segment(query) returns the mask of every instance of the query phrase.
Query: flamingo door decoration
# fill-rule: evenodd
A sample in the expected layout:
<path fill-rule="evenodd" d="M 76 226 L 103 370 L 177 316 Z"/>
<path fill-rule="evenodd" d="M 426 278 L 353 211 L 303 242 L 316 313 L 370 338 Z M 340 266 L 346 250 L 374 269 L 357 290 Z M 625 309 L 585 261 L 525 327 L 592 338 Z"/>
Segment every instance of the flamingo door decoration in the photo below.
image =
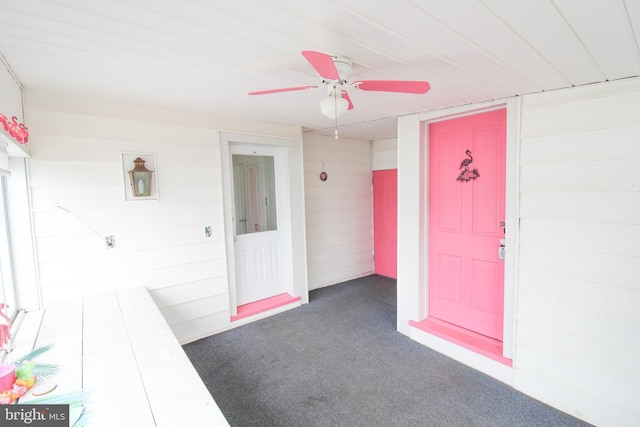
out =
<path fill-rule="evenodd" d="M 464 152 L 468 158 L 464 159 L 460 164 L 459 168 L 460 172 L 456 180 L 462 182 L 468 182 L 476 179 L 480 176 L 478 170 L 474 169 L 470 170 L 469 168 L 473 160 L 472 152 L 468 149 Z"/>

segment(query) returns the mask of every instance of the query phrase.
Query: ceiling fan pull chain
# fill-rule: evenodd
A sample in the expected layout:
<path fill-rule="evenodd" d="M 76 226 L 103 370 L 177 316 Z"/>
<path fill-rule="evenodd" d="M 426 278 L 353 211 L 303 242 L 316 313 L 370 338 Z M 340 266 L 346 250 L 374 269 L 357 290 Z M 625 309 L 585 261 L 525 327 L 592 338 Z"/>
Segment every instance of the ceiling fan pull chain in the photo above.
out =
<path fill-rule="evenodd" d="M 337 104 L 337 92 L 334 91 L 334 96 L 333 94 L 334 99 L 334 103 L 335 109 L 334 108 L 335 114 L 335 118 L 334 116 L 335 124 L 335 140 L 338 140 L 338 113 Z"/>

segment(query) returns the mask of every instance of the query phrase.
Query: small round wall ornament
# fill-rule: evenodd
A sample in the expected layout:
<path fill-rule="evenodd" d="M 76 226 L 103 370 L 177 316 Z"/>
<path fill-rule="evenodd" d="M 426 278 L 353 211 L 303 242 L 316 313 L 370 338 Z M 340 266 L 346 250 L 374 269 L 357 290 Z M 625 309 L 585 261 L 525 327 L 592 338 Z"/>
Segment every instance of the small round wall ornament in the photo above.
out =
<path fill-rule="evenodd" d="M 321 181 L 326 181 L 328 177 L 327 173 L 324 170 L 324 162 L 322 165 L 322 170 L 319 176 Z"/>

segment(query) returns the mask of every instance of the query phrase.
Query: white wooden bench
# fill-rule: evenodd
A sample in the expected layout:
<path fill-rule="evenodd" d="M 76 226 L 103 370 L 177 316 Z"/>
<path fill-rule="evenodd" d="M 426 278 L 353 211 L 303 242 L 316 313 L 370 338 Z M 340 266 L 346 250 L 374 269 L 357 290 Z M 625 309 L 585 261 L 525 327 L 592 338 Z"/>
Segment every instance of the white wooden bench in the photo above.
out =
<path fill-rule="evenodd" d="M 38 362 L 56 364 L 61 367 L 61 372 L 51 379 L 57 386 L 52 395 L 67 391 L 83 390 L 88 393 L 86 408 L 89 415 L 87 426 L 202 426 L 213 427 L 229 425 L 145 288 L 139 287 L 84 297 L 80 299 L 52 304 L 43 311 L 40 324 L 37 315 L 31 315 L 24 319 L 26 329 L 36 324 L 40 325 L 34 342 L 25 341 L 22 325 L 18 334 L 22 336 L 16 347 L 37 347 L 53 343 L 52 349 L 39 357 Z M 21 402 L 26 402 L 31 398 L 30 393 L 21 398 Z"/>

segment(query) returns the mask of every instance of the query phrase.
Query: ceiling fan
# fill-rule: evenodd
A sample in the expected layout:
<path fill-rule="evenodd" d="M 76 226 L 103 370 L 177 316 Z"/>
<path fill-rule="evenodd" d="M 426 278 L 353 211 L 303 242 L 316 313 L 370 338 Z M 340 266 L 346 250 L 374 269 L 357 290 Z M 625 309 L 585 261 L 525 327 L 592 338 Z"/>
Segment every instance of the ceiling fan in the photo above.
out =
<path fill-rule="evenodd" d="M 387 80 L 361 80 L 348 83 L 353 63 L 348 58 L 335 56 L 315 51 L 306 50 L 301 53 L 316 71 L 322 79 L 321 85 L 315 85 L 291 87 L 249 92 L 249 95 L 261 95 L 282 92 L 316 89 L 323 86 L 327 88 L 327 96 L 320 101 L 320 109 L 322 113 L 330 118 L 335 119 L 343 113 L 354 108 L 346 89 L 351 88 L 366 91 L 395 92 L 402 93 L 423 94 L 430 90 L 429 82 L 423 81 Z"/>

